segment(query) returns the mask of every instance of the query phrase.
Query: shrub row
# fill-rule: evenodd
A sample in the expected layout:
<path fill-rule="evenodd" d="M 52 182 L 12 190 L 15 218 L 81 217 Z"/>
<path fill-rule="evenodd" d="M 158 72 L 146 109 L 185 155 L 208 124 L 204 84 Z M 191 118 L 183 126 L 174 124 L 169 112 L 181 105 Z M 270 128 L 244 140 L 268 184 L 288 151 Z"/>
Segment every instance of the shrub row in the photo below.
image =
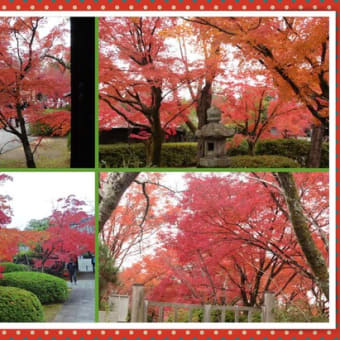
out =
<path fill-rule="evenodd" d="M 311 146 L 310 142 L 305 140 L 289 139 L 277 139 L 275 140 L 265 140 L 258 143 L 256 149 L 256 153 L 262 155 L 279 155 L 291 158 L 298 162 L 302 167 L 306 167 L 308 158 L 309 151 Z M 329 168 L 329 147 L 328 143 L 324 143 L 322 147 L 321 161 L 320 168 Z"/>
<path fill-rule="evenodd" d="M 296 161 L 287 157 L 281 156 L 275 156 L 262 155 L 258 156 L 236 156 L 230 157 L 230 168 L 298 168 L 301 166 Z"/>
<path fill-rule="evenodd" d="M 15 272 L 30 271 L 30 267 L 26 265 L 22 264 L 18 264 L 10 262 L 2 262 L 1 264 L 0 262 L 0 266 L 4 267 L 4 269 L 3 273 Z"/>
<path fill-rule="evenodd" d="M 0 286 L 7 286 L 20 288 L 31 292 L 35 294 L 38 298 L 42 304 L 56 303 L 65 301 L 68 295 L 68 291 L 66 282 L 62 279 L 48 274 L 36 272 L 14 272 L 10 273 L 5 273 L 0 281 Z"/>
<path fill-rule="evenodd" d="M 43 321 L 43 308 L 37 296 L 30 292 L 26 290 L 18 288 L 12 287 L 0 287 L 0 322 L 38 322 Z"/>
<path fill-rule="evenodd" d="M 100 158 L 102 167 L 113 168 L 128 167 L 133 168 L 146 167 L 146 161 L 145 148 L 144 144 L 138 143 L 136 144 L 123 144 L 101 145 L 100 148 Z M 162 161 L 161 167 L 187 167 L 194 166 L 196 161 L 197 143 L 164 143 L 162 147 L 162 153 L 161 155 Z"/>
<path fill-rule="evenodd" d="M 311 143 L 305 140 L 289 139 L 277 139 L 275 140 L 266 140 L 258 142 L 256 149 L 256 156 L 247 156 L 248 150 L 246 142 L 241 143 L 238 147 L 228 148 L 228 155 L 231 156 L 231 167 L 248 167 L 289 168 L 306 167 L 307 158 Z M 122 144 L 100 145 L 100 158 L 102 167 L 111 168 L 138 168 L 146 166 L 145 149 L 144 144 Z M 195 167 L 196 163 L 197 143 L 164 143 L 162 149 L 162 167 Z M 324 142 L 322 153 L 321 167 L 328 168 L 328 144 Z"/>

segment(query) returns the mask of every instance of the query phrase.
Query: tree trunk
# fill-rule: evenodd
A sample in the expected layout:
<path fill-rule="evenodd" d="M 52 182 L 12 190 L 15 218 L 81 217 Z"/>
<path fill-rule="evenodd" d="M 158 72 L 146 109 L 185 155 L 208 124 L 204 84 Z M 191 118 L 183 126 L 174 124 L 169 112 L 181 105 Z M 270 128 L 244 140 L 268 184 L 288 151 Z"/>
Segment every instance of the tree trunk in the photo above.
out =
<path fill-rule="evenodd" d="M 28 139 L 27 138 L 21 140 L 23 147 L 25 155 L 27 168 L 36 168 L 33 155 Z"/>
<path fill-rule="evenodd" d="M 308 169 L 309 168 L 320 168 L 322 149 L 322 145 L 324 134 L 324 127 L 321 123 L 321 125 L 313 125 L 311 143 L 311 148 L 309 152 L 307 164 Z"/>
<path fill-rule="evenodd" d="M 153 166 L 160 167 L 161 165 L 161 153 L 164 136 L 164 133 L 162 129 L 161 124 L 159 117 L 159 115 L 158 114 L 152 130 L 152 134 L 151 155 L 151 165 Z"/>
<path fill-rule="evenodd" d="M 255 143 L 249 140 L 247 140 L 248 146 L 248 155 L 253 156 L 255 155 Z"/>
<path fill-rule="evenodd" d="M 206 123 L 207 125 L 207 111 L 211 106 L 212 99 L 212 95 L 211 91 L 212 83 L 207 81 L 200 94 L 198 101 L 197 107 L 198 129 L 201 129 Z M 198 142 L 197 165 L 199 163 L 199 159 L 204 156 L 204 144 L 200 139 Z"/>
<path fill-rule="evenodd" d="M 153 86 L 152 89 L 152 106 L 151 115 L 152 119 L 151 120 L 152 124 L 151 129 L 152 133 L 151 142 L 152 142 L 151 147 L 151 165 L 154 166 L 160 167 L 161 159 L 161 152 L 164 135 L 161 122 L 160 115 L 160 110 L 162 99 L 162 92 L 161 88 Z"/>
<path fill-rule="evenodd" d="M 153 138 L 149 137 L 151 138 L 145 141 L 145 146 L 146 162 L 146 166 L 149 166 L 152 162 L 152 156 L 151 158 L 152 151 L 151 153 L 152 147 L 152 139 Z"/>
<path fill-rule="evenodd" d="M 27 132 L 25 124 L 25 120 L 23 116 L 20 104 L 17 104 L 16 107 L 17 115 L 20 126 L 21 133 L 20 135 L 20 139 L 23 146 L 25 156 L 26 160 L 26 164 L 28 168 L 36 168 L 33 155 L 30 144 L 29 143 Z"/>
<path fill-rule="evenodd" d="M 100 190 L 99 217 L 99 231 L 102 230 L 106 222 L 110 217 L 113 211 L 117 206 L 119 204 L 120 200 L 124 193 L 137 176 L 138 176 L 139 172 L 128 172 L 120 173 L 117 172 L 113 173 L 109 173 L 106 178 L 102 185 Z"/>
<path fill-rule="evenodd" d="M 187 127 L 188 127 L 192 134 L 196 134 L 195 133 L 197 129 L 196 127 L 190 119 L 188 119 L 185 123 Z"/>
<path fill-rule="evenodd" d="M 309 264 L 316 278 L 316 283 L 328 300 L 329 298 L 329 275 L 327 266 L 322 254 L 317 247 L 313 239 L 310 231 L 308 227 L 307 219 L 304 215 L 302 206 L 299 197 L 297 188 L 292 173 L 279 172 L 277 175 L 279 179 L 280 185 L 284 192 L 285 199 L 287 203 L 290 218 L 295 234 L 307 261 Z"/>

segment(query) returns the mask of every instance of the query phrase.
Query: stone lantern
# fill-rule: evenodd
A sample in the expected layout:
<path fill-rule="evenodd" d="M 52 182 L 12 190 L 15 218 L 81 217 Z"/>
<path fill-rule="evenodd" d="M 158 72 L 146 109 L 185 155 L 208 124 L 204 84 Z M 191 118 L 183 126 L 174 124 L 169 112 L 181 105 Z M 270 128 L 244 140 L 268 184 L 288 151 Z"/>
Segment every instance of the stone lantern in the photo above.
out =
<path fill-rule="evenodd" d="M 204 155 L 200 159 L 198 164 L 202 167 L 229 167 L 229 162 L 228 158 L 226 154 L 225 143 L 227 137 L 231 137 L 235 134 L 235 130 L 227 127 L 220 123 L 221 117 L 221 111 L 216 107 L 210 107 L 207 111 L 207 119 L 208 123 L 201 128 L 200 130 L 196 131 L 196 136 L 202 141 L 203 145 Z"/>

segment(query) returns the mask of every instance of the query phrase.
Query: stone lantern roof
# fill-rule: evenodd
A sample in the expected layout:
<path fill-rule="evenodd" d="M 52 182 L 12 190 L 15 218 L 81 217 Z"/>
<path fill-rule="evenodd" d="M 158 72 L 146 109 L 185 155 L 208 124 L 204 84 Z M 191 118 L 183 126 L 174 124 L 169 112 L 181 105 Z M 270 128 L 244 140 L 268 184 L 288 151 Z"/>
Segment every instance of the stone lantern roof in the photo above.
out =
<path fill-rule="evenodd" d="M 196 136 L 199 138 L 218 138 L 216 139 L 223 138 L 232 137 L 235 133 L 235 129 L 225 127 L 224 125 L 220 123 L 221 117 L 221 110 L 216 107 L 212 107 L 207 110 L 207 119 L 208 123 L 206 125 L 202 126 L 202 128 L 196 132 Z"/>

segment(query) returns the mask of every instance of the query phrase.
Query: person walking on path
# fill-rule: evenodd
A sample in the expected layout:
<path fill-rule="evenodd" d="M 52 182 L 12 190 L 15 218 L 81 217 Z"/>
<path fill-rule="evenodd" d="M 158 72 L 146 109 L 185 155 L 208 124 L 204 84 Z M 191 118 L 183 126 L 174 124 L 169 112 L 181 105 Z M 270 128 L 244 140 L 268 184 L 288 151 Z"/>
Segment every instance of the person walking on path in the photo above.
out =
<path fill-rule="evenodd" d="M 75 286 L 77 284 L 76 269 L 76 265 L 73 261 L 72 258 L 68 264 L 67 265 L 67 269 L 69 274 L 71 285 L 74 281 Z"/>
<path fill-rule="evenodd" d="M 91 260 L 91 261 L 93 269 L 93 273 L 95 273 L 95 257 L 92 253 Z"/>

